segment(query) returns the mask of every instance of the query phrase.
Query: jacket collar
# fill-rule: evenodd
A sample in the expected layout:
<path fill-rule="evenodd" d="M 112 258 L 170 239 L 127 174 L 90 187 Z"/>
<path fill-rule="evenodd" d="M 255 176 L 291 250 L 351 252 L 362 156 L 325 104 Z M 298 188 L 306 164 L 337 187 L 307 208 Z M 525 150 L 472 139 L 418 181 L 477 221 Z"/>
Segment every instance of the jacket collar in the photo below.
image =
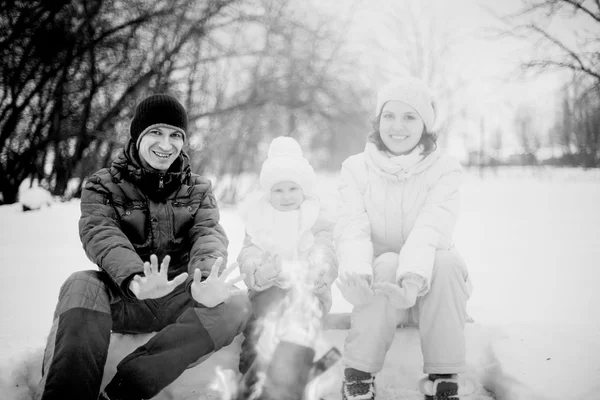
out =
<path fill-rule="evenodd" d="M 247 203 L 240 208 L 240 215 L 245 224 L 249 234 L 253 233 L 259 235 L 265 234 L 272 230 L 272 222 L 275 215 L 275 210 L 269 201 L 269 193 L 263 194 L 262 193 L 251 197 Z M 311 230 L 317 221 L 320 213 L 320 203 L 317 197 L 305 194 L 305 199 L 300 207 L 299 233 L 300 235 Z"/>
<path fill-rule="evenodd" d="M 189 162 L 189 158 L 183 150 L 171 166 L 168 171 L 164 172 L 149 170 L 143 167 L 139 158 L 139 154 L 133 141 L 130 140 L 112 164 L 112 168 L 119 172 L 123 178 L 138 186 L 146 195 L 152 198 L 166 198 L 169 194 L 178 189 L 184 184 L 189 183 L 191 175 L 191 168 Z"/>
<path fill-rule="evenodd" d="M 399 156 L 391 156 L 386 153 L 379 150 L 373 142 L 367 142 L 364 153 L 367 165 L 380 175 L 389 180 L 398 181 L 404 180 L 413 175 L 421 172 L 430 166 L 433 162 L 439 158 L 441 153 L 438 149 L 424 157 L 419 153 L 423 150 L 418 145 L 410 154 Z"/>

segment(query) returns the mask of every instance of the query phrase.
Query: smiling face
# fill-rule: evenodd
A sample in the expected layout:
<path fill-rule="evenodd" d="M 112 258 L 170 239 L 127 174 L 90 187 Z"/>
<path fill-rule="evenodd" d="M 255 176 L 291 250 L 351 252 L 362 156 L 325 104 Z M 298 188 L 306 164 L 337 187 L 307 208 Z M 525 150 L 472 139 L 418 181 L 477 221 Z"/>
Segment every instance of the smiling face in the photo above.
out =
<path fill-rule="evenodd" d="M 184 134 L 180 129 L 161 126 L 152 128 L 141 137 L 138 150 L 142 163 L 145 168 L 161 171 L 167 171 L 172 164 L 177 158 L 182 150 L 184 142 Z"/>
<path fill-rule="evenodd" d="M 380 119 L 379 128 L 380 135 L 383 142 L 390 152 L 396 155 L 406 154 L 416 147 L 422 137 L 424 130 L 424 122 L 417 112 L 409 105 L 400 101 L 389 101 L 383 107 Z"/>
<path fill-rule="evenodd" d="M 304 192 L 298 184 L 290 181 L 286 181 L 280 182 L 272 186 L 270 193 L 270 204 L 276 209 L 280 211 L 290 211 L 299 209 L 300 206 L 304 200 Z"/>

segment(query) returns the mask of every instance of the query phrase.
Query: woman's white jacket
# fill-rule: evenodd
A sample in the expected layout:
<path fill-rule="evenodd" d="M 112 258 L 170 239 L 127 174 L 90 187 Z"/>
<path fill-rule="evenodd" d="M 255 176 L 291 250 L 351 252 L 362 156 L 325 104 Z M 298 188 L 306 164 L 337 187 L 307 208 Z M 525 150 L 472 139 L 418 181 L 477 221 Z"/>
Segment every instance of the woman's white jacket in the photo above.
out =
<path fill-rule="evenodd" d="M 372 274 L 372 262 L 378 256 L 387 252 L 399 253 L 397 280 L 407 279 L 415 282 L 420 288 L 419 295 L 424 295 L 429 290 L 435 256 L 437 249 L 450 249 L 453 245 L 453 234 L 459 210 L 459 188 L 463 179 L 463 170 L 459 162 L 451 156 L 442 154 L 437 150 L 415 163 L 391 165 L 384 154 L 378 151 L 372 143 L 368 143 L 364 152 L 350 157 L 342 164 L 339 188 L 340 202 L 334 233 L 340 272 L 353 271 L 363 274 Z"/>

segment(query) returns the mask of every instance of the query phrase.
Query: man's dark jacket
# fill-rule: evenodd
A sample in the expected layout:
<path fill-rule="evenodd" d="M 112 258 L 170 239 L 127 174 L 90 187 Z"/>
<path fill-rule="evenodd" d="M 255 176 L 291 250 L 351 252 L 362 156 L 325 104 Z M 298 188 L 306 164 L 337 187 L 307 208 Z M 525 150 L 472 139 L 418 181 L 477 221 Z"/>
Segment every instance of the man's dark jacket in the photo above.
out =
<path fill-rule="evenodd" d="M 156 254 L 160 265 L 167 254 L 171 257 L 169 268 L 169 280 L 183 272 L 189 273 L 186 285 L 189 294 L 195 268 L 201 269 L 203 277 L 208 276 L 217 257 L 224 257 L 222 268 L 227 265 L 227 237 L 219 221 L 219 210 L 208 179 L 191 173 L 188 156 L 183 152 L 166 173 L 152 172 L 142 168 L 134 144 L 130 142 L 109 168 L 102 169 L 89 178 L 82 193 L 79 226 L 80 237 L 88 258 L 105 271 L 118 286 L 126 297 L 135 298 L 127 287 L 134 275 L 143 273 L 143 263 L 150 260 L 150 255 Z"/>

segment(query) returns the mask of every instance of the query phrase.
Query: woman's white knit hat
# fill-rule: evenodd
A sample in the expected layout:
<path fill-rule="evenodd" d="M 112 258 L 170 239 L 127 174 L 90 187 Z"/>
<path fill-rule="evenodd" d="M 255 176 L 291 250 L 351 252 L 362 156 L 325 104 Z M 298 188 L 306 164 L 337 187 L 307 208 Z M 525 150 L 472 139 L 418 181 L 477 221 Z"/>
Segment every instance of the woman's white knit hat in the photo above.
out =
<path fill-rule="evenodd" d="M 274 184 L 284 181 L 289 181 L 297 183 L 305 192 L 311 189 L 314 185 L 316 180 L 316 176 L 313 169 L 306 158 L 304 158 L 302 150 L 298 142 L 294 139 L 290 137 L 281 136 L 274 139 L 269 146 L 268 157 L 263 163 L 260 174 L 260 184 L 264 190 L 270 190 Z"/>
<path fill-rule="evenodd" d="M 376 115 L 379 116 L 385 103 L 389 101 L 401 101 L 411 106 L 417 112 L 424 122 L 427 131 L 431 132 L 434 124 L 435 116 L 433 106 L 433 98 L 430 91 L 423 81 L 409 76 L 405 76 L 395 80 L 383 86 L 378 92 L 377 97 Z"/>

